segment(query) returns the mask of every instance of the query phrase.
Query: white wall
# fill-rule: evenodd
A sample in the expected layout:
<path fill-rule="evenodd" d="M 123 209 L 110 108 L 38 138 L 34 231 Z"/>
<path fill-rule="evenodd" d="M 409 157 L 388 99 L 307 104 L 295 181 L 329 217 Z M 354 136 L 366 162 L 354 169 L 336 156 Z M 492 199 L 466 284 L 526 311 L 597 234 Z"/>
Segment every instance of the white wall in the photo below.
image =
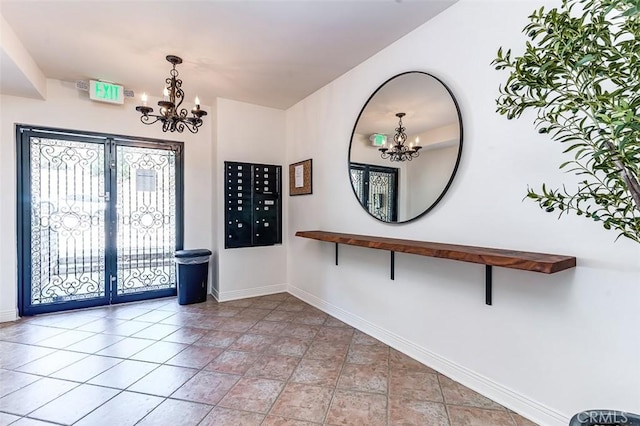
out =
<path fill-rule="evenodd" d="M 216 187 L 221 189 L 224 182 L 224 161 L 231 161 L 283 165 L 283 178 L 282 182 L 283 222 L 286 217 L 286 206 L 288 195 L 288 167 L 282 163 L 285 156 L 285 111 L 219 98 L 217 102 L 217 146 L 216 173 L 218 180 Z M 273 246 L 229 249 L 224 249 L 224 213 L 221 209 L 218 213 L 217 231 L 218 239 L 218 286 L 215 296 L 221 301 L 272 293 L 286 290 L 287 279 L 286 260 L 286 243 Z M 217 197 L 217 206 L 224 206 L 224 192 L 220 190 Z"/>
<path fill-rule="evenodd" d="M 287 111 L 287 162 L 313 157 L 314 171 L 313 197 L 294 197 L 289 201 L 288 266 L 291 292 L 357 326 L 536 421 L 546 425 L 566 425 L 569 417 L 580 410 L 601 407 L 640 412 L 640 309 L 640 245 L 621 239 L 614 243 L 616 234 L 582 218 L 570 216 L 557 220 L 556 214 L 546 214 L 533 203 L 522 200 L 528 184 L 538 187 L 542 181 L 554 186 L 575 181 L 572 176 L 560 173 L 557 168 L 563 160 L 562 147 L 532 129 L 533 115 L 511 122 L 494 113 L 498 87 L 507 77 L 489 65 L 499 46 L 519 48 L 525 44 L 521 30 L 527 23 L 526 17 L 540 5 L 538 1 L 461 1 L 429 22 L 317 92 Z M 361 209 L 350 188 L 346 161 L 351 131 L 363 103 L 380 84 L 395 74 L 411 70 L 427 71 L 444 80 L 459 101 L 464 123 L 464 145 L 460 169 L 448 194 L 432 212 L 416 222 L 405 225 L 387 225 L 377 222 Z M 578 268 L 550 275 L 494 267 L 494 305 L 485 306 L 483 266 L 403 254 L 396 255 L 395 281 L 389 281 L 389 255 L 385 252 L 342 245 L 339 266 L 333 264 L 334 245 L 295 237 L 295 231 L 312 229 L 573 255 L 578 259 Z"/>
<path fill-rule="evenodd" d="M 160 125 L 146 126 L 139 121 L 139 113 L 135 111 L 136 100 L 127 100 L 123 106 L 91 102 L 87 93 L 76 91 L 74 83 L 67 83 L 56 80 L 47 80 L 47 101 L 9 96 L 1 96 L 2 113 L 0 119 L 0 205 L 6 206 L 0 210 L 0 303 L 0 322 L 15 319 L 17 302 L 16 213 L 16 156 L 15 123 L 19 123 L 84 131 L 89 131 L 181 141 L 185 142 L 185 248 L 213 247 L 212 205 L 217 187 L 211 187 L 213 149 L 210 126 L 212 121 L 207 117 L 201 131 L 195 135 L 188 133 L 162 133 Z M 205 111 L 210 108 L 203 105 Z"/>
<path fill-rule="evenodd" d="M 453 141 L 451 146 L 437 147 L 430 149 L 424 149 L 420 151 L 420 156 L 411 162 L 411 166 L 407 168 L 408 175 L 407 182 L 410 219 L 422 213 L 433 204 L 442 193 L 450 179 L 455 166 L 459 151 L 459 146 L 457 141 Z"/>

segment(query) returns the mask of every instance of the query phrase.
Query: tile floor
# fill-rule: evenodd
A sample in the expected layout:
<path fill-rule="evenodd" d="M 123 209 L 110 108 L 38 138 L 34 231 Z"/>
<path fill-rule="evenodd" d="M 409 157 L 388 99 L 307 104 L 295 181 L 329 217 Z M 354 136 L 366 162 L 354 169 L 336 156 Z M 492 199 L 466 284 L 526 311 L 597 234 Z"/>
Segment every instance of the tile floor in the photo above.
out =
<path fill-rule="evenodd" d="M 290 295 L 284 293 L 223 303 L 212 300 L 199 304 L 179 306 L 174 298 L 27 318 L 14 323 L 0 324 L 0 425 L 18 426 L 55 424 L 100 426 L 153 425 L 187 426 L 192 425 L 410 425 L 529 426 L 533 423 L 374 339 Z"/>

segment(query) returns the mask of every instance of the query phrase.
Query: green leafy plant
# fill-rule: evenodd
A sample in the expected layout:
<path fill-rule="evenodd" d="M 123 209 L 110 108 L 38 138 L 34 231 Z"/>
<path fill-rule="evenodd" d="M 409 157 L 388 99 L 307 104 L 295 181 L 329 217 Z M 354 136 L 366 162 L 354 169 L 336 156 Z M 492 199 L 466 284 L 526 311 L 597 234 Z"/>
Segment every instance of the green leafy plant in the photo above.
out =
<path fill-rule="evenodd" d="M 552 139 L 567 145 L 564 152 L 572 156 L 559 167 L 580 176 L 576 188 L 549 189 L 544 183 L 539 193 L 528 187 L 527 196 L 548 212 L 560 210 L 560 215 L 571 212 L 602 223 L 605 228 L 618 231 L 620 235 L 640 243 L 640 0 L 564 0 L 560 7 L 546 11 L 543 7 L 529 15 L 530 22 L 523 30 L 528 38 L 523 55 L 517 56 L 500 48 L 492 64 L 498 70 L 509 70 L 510 74 L 500 91 L 496 111 L 510 119 L 518 118 L 529 108 L 537 113 L 534 123 L 540 133 L 549 134 Z"/>

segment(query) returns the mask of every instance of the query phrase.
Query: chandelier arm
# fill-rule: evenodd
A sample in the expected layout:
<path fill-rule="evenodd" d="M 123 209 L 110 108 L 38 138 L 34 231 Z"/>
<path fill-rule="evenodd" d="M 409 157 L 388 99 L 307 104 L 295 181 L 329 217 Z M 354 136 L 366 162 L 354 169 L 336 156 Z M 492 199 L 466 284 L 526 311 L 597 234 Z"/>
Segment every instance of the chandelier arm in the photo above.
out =
<path fill-rule="evenodd" d="M 150 125 L 156 123 L 159 119 L 160 121 L 161 117 L 157 115 L 152 115 L 148 114 L 146 115 L 142 115 L 141 114 L 140 119 L 143 124 Z M 152 117 L 155 120 L 151 121 Z"/>
<path fill-rule="evenodd" d="M 194 134 L 198 132 L 198 127 L 197 125 L 192 123 L 190 126 L 190 124 L 186 124 L 186 128 L 192 133 Z"/>

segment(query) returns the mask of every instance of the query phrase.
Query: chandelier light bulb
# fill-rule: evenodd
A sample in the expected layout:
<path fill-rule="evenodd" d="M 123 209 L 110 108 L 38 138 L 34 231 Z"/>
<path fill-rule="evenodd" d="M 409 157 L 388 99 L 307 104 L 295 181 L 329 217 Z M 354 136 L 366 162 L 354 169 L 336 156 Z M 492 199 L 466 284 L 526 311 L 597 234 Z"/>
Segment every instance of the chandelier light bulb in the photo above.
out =
<path fill-rule="evenodd" d="M 198 108 L 200 105 L 200 101 L 198 96 L 196 96 L 195 99 L 195 104 Z"/>
<path fill-rule="evenodd" d="M 415 139 L 415 144 L 416 146 L 419 145 L 420 139 L 421 138 L 417 137 Z"/>
<path fill-rule="evenodd" d="M 148 98 L 146 94 L 147 93 L 143 93 L 141 96 L 141 100 L 143 104 L 143 106 L 147 106 Z"/>
<path fill-rule="evenodd" d="M 165 87 L 164 86 L 163 92 L 164 100 L 167 101 L 169 96 L 169 92 L 167 88 Z"/>

